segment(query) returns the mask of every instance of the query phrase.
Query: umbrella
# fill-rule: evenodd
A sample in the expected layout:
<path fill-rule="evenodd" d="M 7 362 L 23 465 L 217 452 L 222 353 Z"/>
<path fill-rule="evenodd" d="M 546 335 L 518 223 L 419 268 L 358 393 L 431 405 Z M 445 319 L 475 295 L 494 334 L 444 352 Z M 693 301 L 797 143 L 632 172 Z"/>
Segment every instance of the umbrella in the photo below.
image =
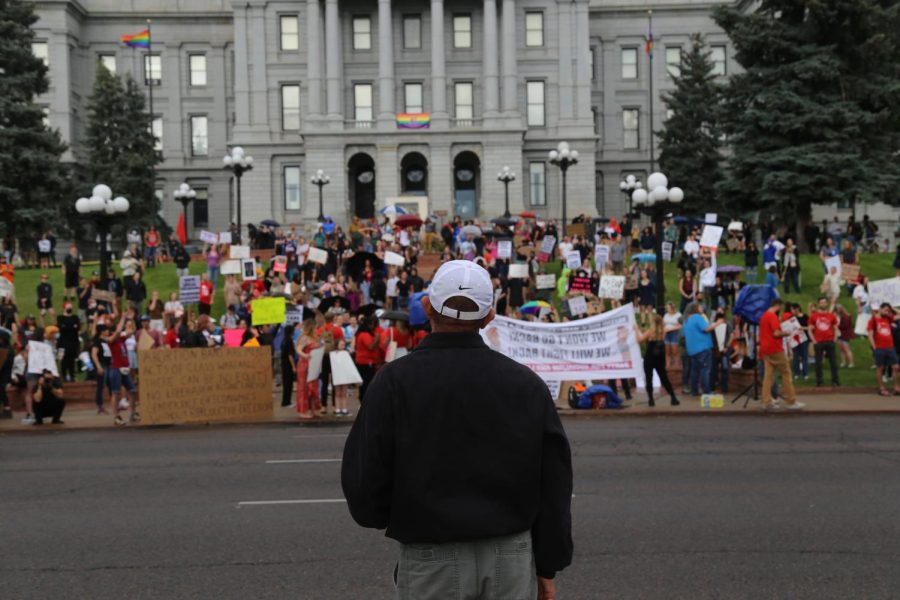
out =
<path fill-rule="evenodd" d="M 424 221 L 417 215 L 404 214 L 397 217 L 394 223 L 400 227 L 421 227 Z"/>
<path fill-rule="evenodd" d="M 530 301 L 520 307 L 519 311 L 523 314 L 539 315 L 543 310 L 552 311 L 552 306 L 548 303 L 544 301 Z"/>
<path fill-rule="evenodd" d="M 391 204 L 386 206 L 379 211 L 380 214 L 386 216 L 393 214 L 396 215 L 404 215 L 409 213 L 403 208 L 395 204 Z"/>
<path fill-rule="evenodd" d="M 260 222 L 261 225 L 264 225 L 268 227 L 271 227 L 275 228 L 280 227 L 280 224 L 276 221 L 272 219 L 267 219 Z"/>
<path fill-rule="evenodd" d="M 609 386 L 598 384 L 588 388 L 579 395 L 577 403 L 577 408 L 593 408 L 593 395 L 600 394 L 605 394 L 605 399 L 604 408 L 621 408 L 623 403 L 620 397 Z"/>
<path fill-rule="evenodd" d="M 483 234 L 482 230 L 478 227 L 473 225 L 468 225 L 464 227 L 463 226 L 462 231 L 463 235 L 472 235 L 475 237 L 481 237 Z"/>
<path fill-rule="evenodd" d="M 370 315 L 374 314 L 378 307 L 374 304 L 370 303 L 359 307 L 355 314 L 360 315 L 358 316 Z"/>
<path fill-rule="evenodd" d="M 357 275 L 363 272 L 367 259 L 371 263 L 373 271 L 383 269 L 384 264 L 382 259 L 378 258 L 375 254 L 367 252 L 357 252 L 352 256 L 346 260 L 344 264 L 348 274 Z"/>
<path fill-rule="evenodd" d="M 701 219 L 690 217 L 692 218 L 681 216 L 675 216 L 673 221 L 677 224 L 701 225 L 705 224 L 705 221 Z"/>
<path fill-rule="evenodd" d="M 534 212 L 530 211 L 525 211 L 519 214 L 519 216 L 523 218 L 536 218 L 536 214 Z"/>
<path fill-rule="evenodd" d="M 513 226 L 517 224 L 517 219 L 513 218 L 498 217 L 491 220 L 492 224 L 508 227 Z"/>
<path fill-rule="evenodd" d="M 744 268 L 736 265 L 721 265 L 717 267 L 717 273 L 740 273 L 744 271 Z"/>
<path fill-rule="evenodd" d="M 323 313 L 327 312 L 330 308 L 339 307 L 349 311 L 350 309 L 350 303 L 347 298 L 339 296 L 331 296 L 322 300 L 317 309 Z"/>
<path fill-rule="evenodd" d="M 652 253 L 642 253 L 640 254 L 636 254 L 631 256 L 631 260 L 637 260 L 642 263 L 649 262 L 655 262 L 656 258 L 656 255 Z"/>
<path fill-rule="evenodd" d="M 597 217 L 592 220 L 596 223 L 607 223 L 611 222 L 611 219 L 606 217 Z"/>
<path fill-rule="evenodd" d="M 409 322 L 409 316 L 406 312 L 402 311 L 384 311 L 379 317 L 383 319 L 394 321 L 400 321 Z"/>
<path fill-rule="evenodd" d="M 409 324 L 414 327 L 426 324 L 428 320 L 421 302 L 422 297 L 427 296 L 428 292 L 426 291 L 414 293 L 411 297 L 409 304 Z"/>
<path fill-rule="evenodd" d="M 510 239 L 514 237 L 509 231 L 503 231 L 487 230 L 482 232 L 485 237 L 492 237 L 498 239 Z"/>

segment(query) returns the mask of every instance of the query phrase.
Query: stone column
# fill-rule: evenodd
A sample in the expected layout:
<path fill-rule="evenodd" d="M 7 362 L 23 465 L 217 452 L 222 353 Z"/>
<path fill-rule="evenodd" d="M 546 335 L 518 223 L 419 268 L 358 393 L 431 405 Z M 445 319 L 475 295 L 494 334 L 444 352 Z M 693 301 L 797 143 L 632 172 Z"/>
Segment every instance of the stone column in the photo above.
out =
<path fill-rule="evenodd" d="M 560 42 L 559 49 L 559 117 L 561 121 L 571 120 L 574 115 L 573 90 L 573 57 L 572 46 L 575 42 L 572 24 L 571 4 L 567 1 L 558 0 L 557 5 L 558 9 L 559 35 Z"/>
<path fill-rule="evenodd" d="M 239 131 L 249 126 L 251 121 L 250 116 L 250 89 L 247 38 L 247 22 L 249 15 L 249 9 L 244 6 L 235 6 L 234 25 L 235 95 L 235 130 Z"/>
<path fill-rule="evenodd" d="M 306 14 L 307 24 L 307 81 L 309 98 L 308 103 L 308 115 L 313 116 L 320 116 L 322 112 L 322 67 L 321 44 L 321 19 L 320 0 L 307 0 L 307 10 Z"/>
<path fill-rule="evenodd" d="M 379 63 L 379 103 L 378 118 L 382 126 L 390 127 L 394 122 L 395 89 L 394 82 L 394 62 L 391 5 L 391 0 L 378 0 L 378 41 Z"/>
<path fill-rule="evenodd" d="M 327 105 L 328 118 L 343 121 L 343 109 L 340 29 L 338 6 L 338 0 L 326 0 L 325 9 L 326 55 Z"/>
<path fill-rule="evenodd" d="M 516 12 L 515 5 L 515 0 L 503 0 L 502 9 L 502 38 L 503 42 L 502 49 L 502 108 L 504 113 L 513 113 L 518 112 L 517 73 L 516 50 L 517 51 L 515 21 Z"/>
<path fill-rule="evenodd" d="M 448 116 L 446 100 L 447 94 L 445 66 L 444 37 L 444 5 L 443 0 L 431 0 L 431 43 L 432 71 L 431 75 L 432 89 L 432 126 L 447 125 Z"/>
<path fill-rule="evenodd" d="M 268 99 L 266 53 L 265 18 L 265 5 L 257 5 L 253 7 L 253 15 L 251 31 L 251 62 L 252 66 L 251 77 L 252 88 L 251 93 L 251 121 L 253 126 L 266 130 L 268 129 Z"/>
<path fill-rule="evenodd" d="M 498 114 L 499 109 L 499 85 L 498 62 L 498 40 L 497 11 L 496 0 L 484 0 L 483 63 L 484 95 L 484 113 L 485 117 Z"/>

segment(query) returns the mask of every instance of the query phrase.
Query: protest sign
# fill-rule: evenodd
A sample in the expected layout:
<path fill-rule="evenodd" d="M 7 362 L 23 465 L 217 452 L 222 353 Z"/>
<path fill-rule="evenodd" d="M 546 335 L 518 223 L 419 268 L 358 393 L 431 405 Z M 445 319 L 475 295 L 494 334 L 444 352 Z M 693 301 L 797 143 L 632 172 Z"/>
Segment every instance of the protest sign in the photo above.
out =
<path fill-rule="evenodd" d="M 214 421 L 246 421 L 271 419 L 273 415 L 271 349 L 267 347 L 245 348 L 196 348 L 171 351 L 139 351 L 140 374 L 139 391 L 141 402 L 142 423 L 150 425 L 182 423 L 202 423 Z"/>
<path fill-rule="evenodd" d="M 782 321 L 780 326 L 781 330 L 789 336 L 794 334 L 802 328 L 802 327 L 799 321 L 795 316 L 785 321 Z"/>
<path fill-rule="evenodd" d="M 727 332 L 727 324 L 723 323 L 716 326 L 714 330 L 716 341 L 716 346 L 720 352 L 724 351 L 727 340 L 726 338 Z"/>
<path fill-rule="evenodd" d="M 581 258 L 580 252 L 576 251 L 572 251 L 566 254 L 566 266 L 570 269 L 574 270 L 580 268 L 582 263 Z"/>
<path fill-rule="evenodd" d="M 292 324 L 297 325 L 302 323 L 304 311 L 302 306 L 294 305 L 286 305 L 284 324 L 288 325 Z"/>
<path fill-rule="evenodd" d="M 561 386 L 562 382 L 558 379 L 543 379 L 548 388 L 551 397 L 554 403 L 556 402 L 559 396 Z"/>
<path fill-rule="evenodd" d="M 247 259 L 241 259 L 241 265 L 242 281 L 253 281 L 257 279 L 256 272 L 256 261 L 252 257 Z"/>
<path fill-rule="evenodd" d="M 202 230 L 200 233 L 200 240 L 205 243 L 214 245 L 218 243 L 219 238 L 217 234 L 209 231 Z"/>
<path fill-rule="evenodd" d="M 15 297 L 15 285 L 5 278 L 0 276 L 0 298 L 11 297 Z"/>
<path fill-rule="evenodd" d="M 220 271 L 222 275 L 237 275 L 241 274 L 241 260 L 226 260 L 222 265 Z"/>
<path fill-rule="evenodd" d="M 705 394 L 701 396 L 700 403 L 700 408 L 724 408 L 724 396 L 721 394 Z"/>
<path fill-rule="evenodd" d="M 359 373 L 349 352 L 345 350 L 333 351 L 329 353 L 332 375 L 332 382 L 334 386 L 361 384 L 362 378 Z"/>
<path fill-rule="evenodd" d="M 529 276 L 528 264 L 510 264 L 509 268 L 508 279 L 522 278 L 527 279 Z"/>
<path fill-rule="evenodd" d="M 871 307 L 880 307 L 882 303 L 887 303 L 894 307 L 900 306 L 900 277 L 893 278 L 869 282 L 869 302 Z"/>
<path fill-rule="evenodd" d="M 38 251 L 42 253 L 50 253 L 52 248 L 51 240 L 38 240 Z"/>
<path fill-rule="evenodd" d="M 309 364 L 306 382 L 312 382 L 317 381 L 321 374 L 325 350 L 323 346 L 320 346 L 310 351 Z"/>
<path fill-rule="evenodd" d="M 285 322 L 286 310 L 286 302 L 284 297 L 274 297 L 272 298 L 260 298 L 256 299 L 251 302 L 252 322 L 253 326 L 277 324 L 282 324 Z"/>
<path fill-rule="evenodd" d="M 98 288 L 92 288 L 91 293 L 91 299 L 92 299 L 98 302 L 104 302 L 112 304 L 116 302 L 117 298 L 115 292 L 103 290 Z"/>
<path fill-rule="evenodd" d="M 860 265 L 848 264 L 843 264 L 841 270 L 841 277 L 843 281 L 848 282 L 854 282 L 858 280 L 860 275 Z"/>
<path fill-rule="evenodd" d="M 603 301 L 598 298 L 592 296 L 588 298 L 587 307 L 587 314 L 591 316 L 603 313 L 604 311 Z"/>
<path fill-rule="evenodd" d="M 183 304 L 194 304 L 199 303 L 200 295 L 200 276 L 183 276 L 179 278 L 179 301 Z"/>
<path fill-rule="evenodd" d="M 574 292 L 582 292 L 591 293 L 591 278 L 585 277 L 574 276 L 569 278 L 569 291 Z"/>
<path fill-rule="evenodd" d="M 28 354 L 27 373 L 41 375 L 44 370 L 48 370 L 55 376 L 59 375 L 53 348 L 49 343 L 33 341 L 28 341 Z"/>
<path fill-rule="evenodd" d="M 257 337 L 253 337 L 247 341 L 243 346 L 245 348 L 257 348 L 261 346 L 259 342 Z"/>
<path fill-rule="evenodd" d="M 219 244 L 223 244 L 230 245 L 232 242 L 232 237 L 231 232 L 222 232 L 218 234 Z"/>
<path fill-rule="evenodd" d="M 385 264 L 397 266 L 401 267 L 405 265 L 405 258 L 401 255 L 390 251 L 386 251 L 384 259 Z"/>
<path fill-rule="evenodd" d="M 224 346 L 231 348 L 235 348 L 240 347 L 244 332 L 244 329 L 225 329 L 223 332 Z"/>
<path fill-rule="evenodd" d="M 250 258 L 250 247 L 241 245 L 231 245 L 229 249 L 229 257 L 232 259 L 246 259 Z"/>
<path fill-rule="evenodd" d="M 587 302 L 584 296 L 578 295 L 579 296 L 574 296 L 568 299 L 568 303 L 569 311 L 572 316 L 579 316 L 587 313 Z"/>
<path fill-rule="evenodd" d="M 705 225 L 703 231 L 700 242 L 701 247 L 717 248 L 723 233 L 723 227 L 712 225 Z"/>
<path fill-rule="evenodd" d="M 672 258 L 673 250 L 673 246 L 672 242 L 662 242 L 662 255 L 665 262 L 671 262 Z"/>
<path fill-rule="evenodd" d="M 307 253 L 307 259 L 310 261 L 315 262 L 319 264 L 324 264 L 327 262 L 328 256 L 326 251 L 315 247 L 310 246 Z"/>
<path fill-rule="evenodd" d="M 497 243 L 497 257 L 503 259 L 507 259 L 511 258 L 512 254 L 512 241 L 508 240 L 502 240 Z"/>
<path fill-rule="evenodd" d="M 606 298 L 619 300 L 623 298 L 625 286 L 625 276 L 605 275 L 601 277 L 598 294 L 599 298 Z"/>
<path fill-rule="evenodd" d="M 565 230 L 565 235 L 570 237 L 581 236 L 586 236 L 586 223 L 571 223 L 566 225 Z"/>
<path fill-rule="evenodd" d="M 707 224 L 713 224 L 713 225 L 717 223 L 717 213 L 706 213 L 705 216 L 704 222 Z"/>
<path fill-rule="evenodd" d="M 824 262 L 826 272 L 830 274 L 832 267 L 836 269 L 838 274 L 841 274 L 842 270 L 842 264 L 839 256 L 828 257 Z"/>
<path fill-rule="evenodd" d="M 154 344 L 154 340 L 150 335 L 143 333 L 139 332 L 139 338 L 137 342 L 137 350 L 149 350 L 153 349 Z"/>
<path fill-rule="evenodd" d="M 871 314 L 860 312 L 857 317 L 854 329 L 854 333 L 858 336 L 868 336 L 868 326 L 871 319 Z"/>
<path fill-rule="evenodd" d="M 520 321 L 498 316 L 480 333 L 489 347 L 528 367 L 543 378 L 566 380 L 629 378 L 643 379 L 643 365 L 634 327 L 635 323 L 633 306 L 629 304 L 620 308 L 573 323 L 549 323 Z"/>
<path fill-rule="evenodd" d="M 547 235 L 543 238 L 538 256 L 538 260 L 541 262 L 546 262 L 550 260 L 553 254 L 553 251 L 556 244 L 556 237 Z"/>
<path fill-rule="evenodd" d="M 594 257 L 596 270 L 601 271 L 609 261 L 609 246 L 602 244 L 597 244 L 595 247 L 595 253 Z"/>
<path fill-rule="evenodd" d="M 273 271 L 279 273 L 286 273 L 287 269 L 287 256 L 277 256 L 274 258 Z"/>
<path fill-rule="evenodd" d="M 541 274 L 536 276 L 536 289 L 542 290 L 543 289 L 552 289 L 556 287 L 556 279 L 555 275 L 551 274 Z"/>

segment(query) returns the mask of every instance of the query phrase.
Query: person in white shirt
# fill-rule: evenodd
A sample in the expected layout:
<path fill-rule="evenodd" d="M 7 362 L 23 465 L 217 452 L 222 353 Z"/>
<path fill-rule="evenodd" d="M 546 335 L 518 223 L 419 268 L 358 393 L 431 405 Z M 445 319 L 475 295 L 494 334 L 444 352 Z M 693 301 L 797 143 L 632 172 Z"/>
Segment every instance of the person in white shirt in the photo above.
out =
<path fill-rule="evenodd" d="M 700 251 L 700 247 L 699 243 L 696 239 L 696 235 L 692 232 L 689 236 L 685 243 L 683 248 L 683 252 L 691 257 L 691 259 L 696 260 L 699 256 Z"/>
<path fill-rule="evenodd" d="M 852 297 L 857 307 L 857 314 L 867 314 L 871 312 L 871 309 L 869 305 L 869 295 L 867 290 L 869 279 L 865 276 L 861 276 L 859 284 L 854 287 Z"/>
<path fill-rule="evenodd" d="M 558 254 L 561 260 L 565 265 L 566 259 L 568 254 L 573 251 L 574 247 L 570 237 L 566 236 L 557 246 L 558 250 Z"/>
<path fill-rule="evenodd" d="M 397 275 L 396 268 L 391 267 L 390 275 L 386 283 L 387 295 L 392 310 L 398 310 L 398 299 L 399 293 L 397 283 L 399 282 L 399 278 Z"/>
<path fill-rule="evenodd" d="M 708 262 L 705 260 L 701 262 L 702 269 L 699 276 L 699 283 L 700 287 L 703 292 L 704 301 L 708 310 L 715 310 L 716 306 L 712 303 L 715 291 L 717 267 L 716 255 L 712 254 Z"/>

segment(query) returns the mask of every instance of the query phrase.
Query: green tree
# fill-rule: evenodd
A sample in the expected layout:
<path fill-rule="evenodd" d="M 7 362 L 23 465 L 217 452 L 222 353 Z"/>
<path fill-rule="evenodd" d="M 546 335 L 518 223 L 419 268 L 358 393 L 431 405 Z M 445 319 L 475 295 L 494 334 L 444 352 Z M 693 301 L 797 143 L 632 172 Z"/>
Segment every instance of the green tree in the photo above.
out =
<path fill-rule="evenodd" d="M 57 131 L 49 129 L 44 122 L 44 109 L 33 101 L 36 97 L 48 90 L 48 67 L 31 52 L 35 33 L 30 29 L 37 19 L 32 4 L 16 0 L 0 0 L 0 215 L 0 228 L 14 235 L 35 233 L 51 224 L 58 223 L 68 196 L 68 170 L 59 160 L 66 147 Z"/>
<path fill-rule="evenodd" d="M 160 160 L 160 154 L 154 149 L 155 139 L 150 129 L 151 117 L 146 111 L 143 91 L 129 74 L 123 79 L 109 72 L 102 64 L 98 64 L 97 75 L 88 106 L 88 120 L 86 140 L 88 151 L 88 167 L 89 181 L 84 182 L 84 194 L 90 191 L 90 186 L 95 183 L 104 183 L 109 185 L 115 195 L 126 197 L 130 203 L 128 223 L 148 224 L 155 221 L 159 208 L 159 203 L 155 195 L 155 166 Z"/>
<path fill-rule="evenodd" d="M 720 6 L 713 11 L 714 20 L 726 31 L 735 46 L 735 57 L 745 71 L 732 77 L 726 94 L 725 123 L 733 153 L 729 161 L 728 177 L 717 187 L 723 198 L 745 210 L 763 209 L 777 218 L 796 219 L 799 224 L 809 219 L 813 203 L 880 200 L 897 203 L 895 190 L 900 178 L 900 162 L 897 157 L 900 122 L 900 3 L 895 0 L 763 0 L 753 12 L 744 13 L 734 6 Z"/>
<path fill-rule="evenodd" d="M 722 212 L 715 186 L 722 180 L 721 129 L 719 123 L 719 116 L 722 88 L 713 74 L 714 65 L 710 57 L 710 52 L 702 36 L 697 33 L 691 37 L 691 47 L 683 53 L 679 75 L 672 78 L 676 88 L 661 98 L 672 115 L 665 120 L 663 131 L 659 132 L 660 144 L 659 166 L 667 176 L 671 186 L 681 187 L 685 192 L 685 212 Z"/>

